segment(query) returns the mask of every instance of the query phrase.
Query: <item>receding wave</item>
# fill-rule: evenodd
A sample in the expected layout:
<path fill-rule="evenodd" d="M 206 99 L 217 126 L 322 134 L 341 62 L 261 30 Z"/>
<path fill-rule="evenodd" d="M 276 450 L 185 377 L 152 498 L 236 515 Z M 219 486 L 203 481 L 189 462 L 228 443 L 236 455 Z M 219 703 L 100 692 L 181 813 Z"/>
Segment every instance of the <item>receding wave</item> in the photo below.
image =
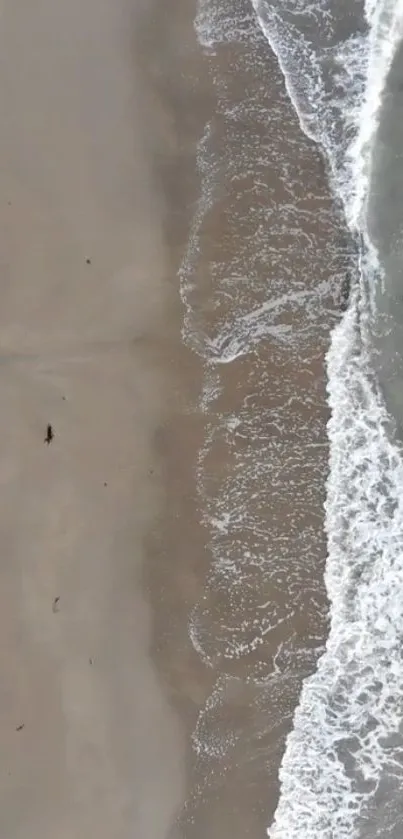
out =
<path fill-rule="evenodd" d="M 272 839 L 324 839 L 353 839 L 365 824 L 364 836 L 399 835 L 393 802 L 401 781 L 403 669 L 402 641 L 403 633 L 403 465 L 400 450 L 390 433 L 390 422 L 373 365 L 372 331 L 375 318 L 375 291 L 382 276 L 382 266 L 367 231 L 367 205 L 371 179 L 371 165 L 384 83 L 403 31 L 403 3 L 374 0 L 366 6 L 364 18 L 357 17 L 354 33 L 343 37 L 343 5 L 283 3 L 279 6 L 253 0 L 262 28 L 277 56 L 303 130 L 321 145 L 327 157 L 331 182 L 344 207 L 346 219 L 358 243 L 360 279 L 352 294 L 348 311 L 334 331 L 328 358 L 328 396 L 332 414 L 328 429 L 330 444 L 330 475 L 327 488 L 326 521 L 328 544 L 326 584 L 331 606 L 331 626 L 326 648 L 314 675 L 305 681 L 280 771 L 281 796 L 269 834 Z"/>
<path fill-rule="evenodd" d="M 212 565 L 202 597 L 192 612 L 190 631 L 194 647 L 209 666 L 221 665 L 216 687 L 201 714 L 195 736 L 195 750 L 205 761 L 228 755 L 236 741 L 231 731 L 219 742 L 210 723 L 241 661 L 247 676 L 283 691 L 291 642 L 282 643 L 283 630 L 306 579 L 306 569 L 317 575 L 323 549 L 308 514 L 321 500 L 320 486 L 326 468 L 319 386 L 309 391 L 318 369 L 312 362 L 327 345 L 328 329 L 336 322 L 329 301 L 343 280 L 331 242 L 335 237 L 331 210 L 317 194 L 316 184 L 301 184 L 301 172 L 310 171 L 297 137 L 284 137 L 284 106 L 269 100 L 270 113 L 255 78 L 265 79 L 265 66 L 256 64 L 248 95 L 234 101 L 229 80 L 213 76 L 217 97 L 217 112 L 200 141 L 198 159 L 202 186 L 181 271 L 185 341 L 204 359 L 206 372 L 201 407 L 206 416 L 206 439 L 198 461 L 198 487 L 202 517 L 211 534 Z M 394 804 L 401 783 L 403 695 L 403 461 L 377 368 L 377 354 L 385 326 L 377 311 L 384 267 L 368 225 L 368 206 L 383 89 L 403 31 L 403 0 L 367 0 L 366 6 L 346 0 L 253 0 L 247 15 L 240 0 L 199 0 L 196 28 L 200 42 L 212 57 L 222 44 L 231 46 L 234 65 L 248 79 L 249 62 L 260 62 L 254 43 L 257 23 L 278 60 L 289 97 L 304 133 L 322 148 L 332 189 L 355 243 L 355 263 L 347 310 L 333 332 L 327 357 L 330 459 L 326 506 L 327 559 L 325 580 L 330 606 L 330 630 L 324 651 L 325 607 L 315 591 L 303 601 L 304 619 L 310 610 L 306 663 L 294 679 L 311 672 L 321 651 L 316 672 L 305 680 L 280 769 L 281 795 L 269 834 L 272 839 L 349 839 L 362 834 L 399 836 L 399 821 Z M 254 395 L 265 391 L 264 412 L 251 410 L 250 392 L 222 412 L 218 406 L 226 369 L 245 363 L 244 374 Z M 292 539 L 280 527 L 274 511 L 269 534 L 266 514 L 275 500 L 286 514 Z M 297 404 L 291 439 L 271 436 L 271 429 L 285 429 Z M 266 637 L 273 639 L 273 658 L 262 661 L 258 654 Z M 207 233 L 219 220 L 221 236 L 216 249 Z M 224 447 L 228 459 L 217 478 L 211 464 L 219 464 Z M 282 152 L 287 141 L 293 149 L 286 160 Z M 310 269 L 301 273 L 301 251 Z M 286 378 L 293 364 L 298 376 Z M 269 290 L 265 265 L 271 268 Z"/>

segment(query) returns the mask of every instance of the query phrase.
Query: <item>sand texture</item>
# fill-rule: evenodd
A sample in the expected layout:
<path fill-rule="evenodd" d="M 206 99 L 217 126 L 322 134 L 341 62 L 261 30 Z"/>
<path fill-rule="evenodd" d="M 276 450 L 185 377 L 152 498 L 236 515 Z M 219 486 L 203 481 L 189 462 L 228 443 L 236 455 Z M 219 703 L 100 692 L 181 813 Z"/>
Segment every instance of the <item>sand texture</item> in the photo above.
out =
<path fill-rule="evenodd" d="M 0 345 L 1 438 L 0 691 L 0 836 L 9 839 L 159 838 L 165 836 L 182 792 L 182 738 L 149 656 L 150 615 L 141 580 L 145 538 L 160 503 L 159 465 L 153 453 L 155 435 L 169 403 L 170 375 L 166 362 L 172 303 L 169 283 L 171 266 L 164 221 L 165 206 L 153 165 L 158 141 L 170 152 L 167 119 L 159 107 L 133 47 L 136 26 L 145 26 L 144 8 L 121 0 L 41 0 L 37 3 L 3 1 L 0 19 L 0 240 L 1 268 Z M 49 447 L 43 441 L 48 421 L 54 426 L 55 438 Z"/>

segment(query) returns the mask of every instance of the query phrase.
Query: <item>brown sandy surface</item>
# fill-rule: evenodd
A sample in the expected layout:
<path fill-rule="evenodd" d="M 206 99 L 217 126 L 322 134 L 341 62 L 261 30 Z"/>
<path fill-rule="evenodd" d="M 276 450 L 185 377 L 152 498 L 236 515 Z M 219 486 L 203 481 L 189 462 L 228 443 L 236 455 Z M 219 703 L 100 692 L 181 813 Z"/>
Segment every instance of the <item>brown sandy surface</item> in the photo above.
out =
<path fill-rule="evenodd" d="M 180 241 L 173 244 L 168 221 L 181 203 L 179 194 L 170 206 L 162 192 L 177 169 L 180 155 L 170 101 L 164 104 L 153 80 L 158 11 L 127 0 L 2 1 L 0 20 L 0 249 L 1 269 L 0 336 L 1 447 L 0 570 L 0 836 L 5 839 L 163 838 L 168 830 L 181 797 L 183 781 L 183 738 L 150 658 L 150 615 L 141 580 L 145 534 L 150 531 L 161 500 L 160 460 L 155 456 L 154 439 L 179 388 L 172 370 L 180 360 L 177 292 L 170 283 Z M 171 4 L 172 39 L 181 31 L 181 19 Z M 55 439 L 49 447 L 42 443 L 48 421 L 54 425 Z M 171 42 L 171 50 L 180 58 L 181 49 Z"/>

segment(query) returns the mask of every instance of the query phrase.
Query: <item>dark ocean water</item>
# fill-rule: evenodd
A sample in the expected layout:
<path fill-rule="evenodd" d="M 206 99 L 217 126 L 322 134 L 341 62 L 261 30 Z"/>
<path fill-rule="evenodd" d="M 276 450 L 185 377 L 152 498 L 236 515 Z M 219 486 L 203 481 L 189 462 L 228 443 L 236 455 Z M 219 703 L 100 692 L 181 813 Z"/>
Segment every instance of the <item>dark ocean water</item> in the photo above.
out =
<path fill-rule="evenodd" d="M 389 413 L 395 419 L 400 439 L 403 433 L 403 46 L 399 44 L 385 82 L 379 114 L 379 126 L 376 134 L 372 156 L 372 166 L 371 185 L 367 211 L 368 223 L 371 239 L 376 247 L 381 269 L 376 287 L 376 317 L 374 321 L 374 342 L 378 352 L 375 360 L 383 393 Z"/>

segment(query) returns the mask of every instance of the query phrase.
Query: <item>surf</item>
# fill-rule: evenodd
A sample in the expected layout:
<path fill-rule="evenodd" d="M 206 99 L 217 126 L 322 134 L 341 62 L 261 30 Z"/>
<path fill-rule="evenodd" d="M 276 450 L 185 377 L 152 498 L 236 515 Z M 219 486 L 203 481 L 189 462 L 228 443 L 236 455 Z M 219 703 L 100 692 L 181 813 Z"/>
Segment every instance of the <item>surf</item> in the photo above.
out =
<path fill-rule="evenodd" d="M 348 309 L 333 334 L 327 357 L 330 459 L 326 506 L 328 554 L 325 579 L 330 605 L 330 629 L 325 651 L 314 674 L 305 680 L 280 770 L 281 795 L 269 833 L 270 838 L 349 839 L 359 835 L 365 819 L 366 835 L 376 835 L 382 813 L 382 828 L 394 829 L 390 806 L 400 778 L 399 761 L 402 747 L 400 698 L 403 694 L 403 665 L 401 653 L 403 630 L 403 465 L 400 448 L 389 433 L 390 421 L 372 364 L 372 321 L 375 310 L 375 291 L 381 281 L 382 267 L 369 235 L 366 216 L 371 177 L 371 162 L 385 80 L 403 32 L 403 2 L 368 1 L 355 30 L 342 38 L 335 36 L 340 26 L 337 7 L 325 2 L 303 8 L 296 2 L 276 5 L 254 0 L 253 5 L 263 31 L 279 61 L 290 97 L 299 115 L 301 128 L 322 147 L 335 197 L 341 202 L 350 231 L 357 241 L 357 279 L 352 288 Z"/>

